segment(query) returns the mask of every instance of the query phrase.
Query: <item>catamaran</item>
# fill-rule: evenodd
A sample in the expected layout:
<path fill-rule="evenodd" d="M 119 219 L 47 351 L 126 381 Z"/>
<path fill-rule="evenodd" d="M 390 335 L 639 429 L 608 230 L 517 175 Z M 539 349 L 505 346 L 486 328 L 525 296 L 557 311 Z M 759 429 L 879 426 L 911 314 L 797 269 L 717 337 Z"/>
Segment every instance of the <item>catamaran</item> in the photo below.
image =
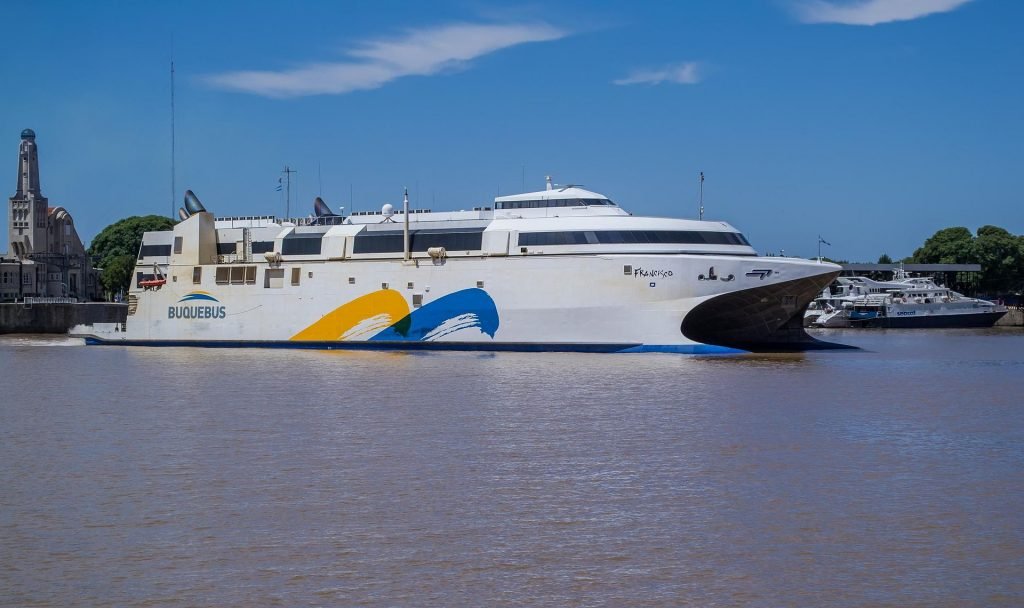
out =
<path fill-rule="evenodd" d="M 602 194 L 576 186 L 557 187 L 548 179 L 545 190 L 495 198 L 493 205 L 449 213 L 409 208 L 407 195 L 400 210 L 386 204 L 379 212 L 336 214 L 318 197 L 311 217 L 291 221 L 265 216 L 215 218 L 190 190 L 173 230 L 145 233 L 128 297 L 128 318 L 124 324 L 81 326 L 72 331 L 94 345 L 547 351 L 712 353 L 814 349 L 831 346 L 807 336 L 801 324 L 805 307 L 840 273 L 838 265 L 794 258 L 759 256 L 743 234 L 726 222 L 634 216 Z"/>

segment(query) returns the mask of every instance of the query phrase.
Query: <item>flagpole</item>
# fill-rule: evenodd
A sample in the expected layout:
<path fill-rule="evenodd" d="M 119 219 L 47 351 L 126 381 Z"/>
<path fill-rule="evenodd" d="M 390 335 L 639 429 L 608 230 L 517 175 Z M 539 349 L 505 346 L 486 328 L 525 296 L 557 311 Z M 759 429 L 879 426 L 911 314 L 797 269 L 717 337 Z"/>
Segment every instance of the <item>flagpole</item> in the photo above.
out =
<path fill-rule="evenodd" d="M 703 219 L 704 206 L 703 205 L 703 189 L 704 175 L 701 170 L 699 180 L 699 220 Z"/>

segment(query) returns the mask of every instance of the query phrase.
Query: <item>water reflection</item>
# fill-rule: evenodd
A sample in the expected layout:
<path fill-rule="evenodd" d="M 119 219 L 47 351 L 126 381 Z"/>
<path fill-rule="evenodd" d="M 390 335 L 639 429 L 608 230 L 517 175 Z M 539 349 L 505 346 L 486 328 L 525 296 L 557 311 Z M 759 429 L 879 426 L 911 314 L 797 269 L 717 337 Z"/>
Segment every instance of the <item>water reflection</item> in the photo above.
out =
<path fill-rule="evenodd" d="M 711 605 L 1011 605 L 1024 602 L 1021 473 L 1024 463 L 1024 410 L 1018 406 L 1024 337 L 1020 332 L 884 332 L 839 333 L 865 350 L 771 355 L 713 356 L 333 352 L 110 347 L 42 348 L 62 340 L 0 337 L 0 373 L 5 387 L 0 416 L 0 590 L 11 605 Z"/>

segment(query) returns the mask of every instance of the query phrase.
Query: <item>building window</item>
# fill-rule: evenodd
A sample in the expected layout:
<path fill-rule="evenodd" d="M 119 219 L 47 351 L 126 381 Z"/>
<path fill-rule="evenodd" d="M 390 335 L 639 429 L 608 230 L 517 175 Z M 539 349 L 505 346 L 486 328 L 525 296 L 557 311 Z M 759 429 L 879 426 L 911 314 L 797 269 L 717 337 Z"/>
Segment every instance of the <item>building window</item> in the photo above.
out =
<path fill-rule="evenodd" d="M 291 285 L 296 286 L 300 285 L 301 272 L 301 268 L 297 267 L 291 269 Z"/>
<path fill-rule="evenodd" d="M 174 254 L 181 254 L 182 252 L 183 241 L 183 237 L 179 236 L 174 236 Z"/>
<path fill-rule="evenodd" d="M 192 280 L 193 284 L 201 284 L 202 272 L 202 267 L 193 267 L 193 271 Z"/>
<path fill-rule="evenodd" d="M 215 282 L 219 285 L 225 285 L 229 283 L 230 277 L 230 268 L 225 266 L 223 267 L 217 267 L 216 270 Z"/>

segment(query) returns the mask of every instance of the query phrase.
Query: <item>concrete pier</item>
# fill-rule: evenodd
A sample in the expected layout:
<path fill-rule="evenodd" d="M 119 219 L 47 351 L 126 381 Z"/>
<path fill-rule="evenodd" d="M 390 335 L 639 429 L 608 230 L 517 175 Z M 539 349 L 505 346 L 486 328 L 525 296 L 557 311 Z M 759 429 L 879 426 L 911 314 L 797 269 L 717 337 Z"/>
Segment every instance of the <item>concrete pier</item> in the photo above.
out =
<path fill-rule="evenodd" d="M 79 324 L 108 323 L 124 323 L 127 317 L 128 304 L 104 303 L 2 303 L 0 307 L 0 334 L 19 333 L 65 333 L 72 327 Z"/>
<path fill-rule="evenodd" d="M 1018 308 L 1011 308 L 1005 315 L 996 322 L 995 326 L 1011 326 L 1024 327 L 1024 309 Z"/>

